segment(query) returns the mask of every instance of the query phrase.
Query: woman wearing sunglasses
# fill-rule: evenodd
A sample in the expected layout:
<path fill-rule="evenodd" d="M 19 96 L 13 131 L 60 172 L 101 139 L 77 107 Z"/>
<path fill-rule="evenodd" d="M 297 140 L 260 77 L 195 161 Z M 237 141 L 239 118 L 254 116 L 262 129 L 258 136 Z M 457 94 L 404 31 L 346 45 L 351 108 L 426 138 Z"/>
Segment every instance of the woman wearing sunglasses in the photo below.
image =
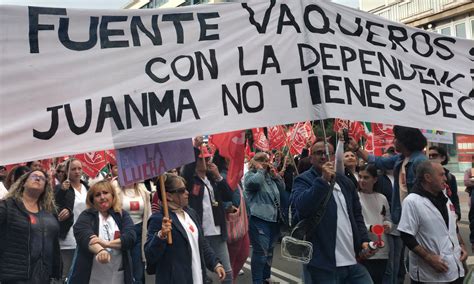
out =
<path fill-rule="evenodd" d="M 111 283 L 116 284 L 129 284 L 133 283 L 132 266 L 130 251 L 134 246 L 136 238 L 133 222 L 129 214 L 125 211 L 121 209 L 121 204 L 113 187 L 109 181 L 104 180 L 93 185 L 87 193 L 86 203 L 88 208 L 81 213 L 73 227 L 74 235 L 77 245 L 76 252 L 69 276 L 69 283 L 87 283 L 96 284 L 100 283 L 107 284 Z"/>
<path fill-rule="evenodd" d="M 165 187 L 167 194 L 168 206 L 170 210 L 170 218 L 164 217 L 161 210 L 153 214 L 149 221 L 147 240 L 145 247 L 145 253 L 148 267 L 147 272 L 151 274 L 156 274 L 155 283 L 202 284 L 205 278 L 206 268 L 216 273 L 221 281 L 225 278 L 226 273 L 222 265 L 215 256 L 215 254 L 204 237 L 202 228 L 199 222 L 195 211 L 188 207 L 189 195 L 186 189 L 185 183 L 183 178 L 178 176 L 166 174 Z M 166 240 L 169 232 L 171 232 L 173 245 L 168 245 Z"/>
<path fill-rule="evenodd" d="M 20 177 L 11 187 L 6 199 L 0 201 L 0 283 L 49 283 L 52 278 L 61 279 L 59 240 L 59 225 L 56 210 L 53 199 L 54 195 L 46 173 L 40 170 L 36 170 L 27 173 Z"/>

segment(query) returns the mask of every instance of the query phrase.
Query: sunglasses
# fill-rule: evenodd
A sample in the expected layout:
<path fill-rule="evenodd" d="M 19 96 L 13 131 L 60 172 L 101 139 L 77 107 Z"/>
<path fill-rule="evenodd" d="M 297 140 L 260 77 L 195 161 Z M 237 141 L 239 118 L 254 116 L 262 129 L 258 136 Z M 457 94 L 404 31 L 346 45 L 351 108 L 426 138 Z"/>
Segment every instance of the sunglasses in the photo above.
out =
<path fill-rule="evenodd" d="M 46 182 L 46 178 L 43 176 L 38 175 L 34 174 L 31 174 L 29 177 L 29 179 L 35 180 L 39 180 L 43 182 Z"/>
<path fill-rule="evenodd" d="M 176 193 L 181 194 L 185 193 L 186 189 L 185 187 L 180 187 L 182 188 L 179 188 L 167 190 L 167 192 L 172 194 Z"/>

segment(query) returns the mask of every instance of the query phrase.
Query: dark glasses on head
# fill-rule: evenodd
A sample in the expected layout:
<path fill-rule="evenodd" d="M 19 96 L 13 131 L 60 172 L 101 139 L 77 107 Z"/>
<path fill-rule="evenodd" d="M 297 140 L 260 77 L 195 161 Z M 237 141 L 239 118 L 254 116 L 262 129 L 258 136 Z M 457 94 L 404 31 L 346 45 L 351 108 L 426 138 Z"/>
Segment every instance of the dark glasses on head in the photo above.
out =
<path fill-rule="evenodd" d="M 167 192 L 172 194 L 174 193 L 183 194 L 186 190 L 186 188 L 184 187 L 180 187 L 182 188 L 171 189 L 167 190 Z"/>

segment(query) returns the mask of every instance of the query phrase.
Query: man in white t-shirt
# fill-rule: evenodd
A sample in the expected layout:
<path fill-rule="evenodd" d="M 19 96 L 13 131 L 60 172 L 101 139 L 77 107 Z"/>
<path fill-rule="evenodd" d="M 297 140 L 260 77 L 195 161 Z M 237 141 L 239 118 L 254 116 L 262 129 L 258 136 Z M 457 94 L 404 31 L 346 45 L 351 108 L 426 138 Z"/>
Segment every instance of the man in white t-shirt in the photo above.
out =
<path fill-rule="evenodd" d="M 446 179 L 443 167 L 438 163 L 424 161 L 417 166 L 416 182 L 411 193 L 404 199 L 402 213 L 398 229 L 401 233 L 401 237 L 406 246 L 410 249 L 409 260 L 409 273 L 412 283 L 430 283 L 434 282 L 453 283 L 463 283 L 464 271 L 462 263 L 468 255 L 461 237 L 457 232 L 455 207 L 443 192 Z"/>

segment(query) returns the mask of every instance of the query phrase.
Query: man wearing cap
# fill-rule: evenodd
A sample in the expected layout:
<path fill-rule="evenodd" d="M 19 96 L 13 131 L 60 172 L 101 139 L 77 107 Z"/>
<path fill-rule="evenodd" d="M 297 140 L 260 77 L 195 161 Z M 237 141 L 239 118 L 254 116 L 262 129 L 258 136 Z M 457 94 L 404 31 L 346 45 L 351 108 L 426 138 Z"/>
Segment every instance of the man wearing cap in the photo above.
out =
<path fill-rule="evenodd" d="M 226 272 L 226 277 L 223 283 L 232 283 L 232 273 L 227 246 L 227 236 L 224 201 L 231 201 L 233 192 L 227 183 L 225 179 L 221 176 L 217 167 L 212 161 L 212 154 L 207 146 L 203 145 L 202 137 L 198 137 L 194 139 L 194 145 L 196 160 L 197 161 L 183 166 L 181 174 L 186 181 L 186 186 L 189 193 L 189 206 L 196 211 L 202 224 L 204 235 L 222 263 Z"/>

